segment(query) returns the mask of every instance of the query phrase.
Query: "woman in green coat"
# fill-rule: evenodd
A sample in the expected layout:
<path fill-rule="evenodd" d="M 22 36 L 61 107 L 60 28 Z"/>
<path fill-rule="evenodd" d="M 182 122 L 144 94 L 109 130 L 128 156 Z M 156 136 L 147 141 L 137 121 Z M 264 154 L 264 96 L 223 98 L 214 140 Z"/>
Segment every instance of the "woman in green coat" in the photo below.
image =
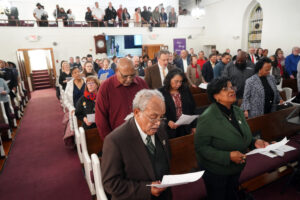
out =
<path fill-rule="evenodd" d="M 239 199 L 238 194 L 239 179 L 241 172 L 245 166 L 246 158 L 245 154 L 249 148 L 254 147 L 259 148 L 263 148 L 269 144 L 261 139 L 255 140 L 253 139 L 251 131 L 247 123 L 242 110 L 238 107 L 233 105 L 236 101 L 235 87 L 232 84 L 228 78 L 222 77 L 213 80 L 208 86 L 207 91 L 209 98 L 213 102 L 198 119 L 195 137 L 195 147 L 197 159 L 201 169 L 206 170 L 203 177 L 206 187 L 209 200 L 210 199 L 223 200 L 221 199 L 232 200 Z"/>

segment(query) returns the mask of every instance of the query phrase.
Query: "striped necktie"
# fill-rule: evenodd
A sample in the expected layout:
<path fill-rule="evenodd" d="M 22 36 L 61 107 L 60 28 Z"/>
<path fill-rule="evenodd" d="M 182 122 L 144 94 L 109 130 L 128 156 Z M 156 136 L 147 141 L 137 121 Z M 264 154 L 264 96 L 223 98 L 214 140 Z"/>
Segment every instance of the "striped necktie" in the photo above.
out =
<path fill-rule="evenodd" d="M 147 144 L 146 145 L 151 154 L 154 155 L 155 153 L 155 147 L 151 139 L 151 136 L 148 135 L 146 138 Z"/>

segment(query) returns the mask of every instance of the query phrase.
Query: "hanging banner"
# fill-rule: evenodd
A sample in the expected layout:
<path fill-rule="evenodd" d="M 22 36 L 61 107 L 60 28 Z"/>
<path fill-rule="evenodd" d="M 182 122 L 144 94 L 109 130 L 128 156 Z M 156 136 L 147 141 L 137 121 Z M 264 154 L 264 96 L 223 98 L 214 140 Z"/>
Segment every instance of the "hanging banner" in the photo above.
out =
<path fill-rule="evenodd" d="M 174 48 L 174 52 L 178 53 L 176 54 L 179 55 L 180 55 L 181 50 L 186 50 L 186 40 L 185 38 L 182 38 L 178 39 L 173 39 Z"/>

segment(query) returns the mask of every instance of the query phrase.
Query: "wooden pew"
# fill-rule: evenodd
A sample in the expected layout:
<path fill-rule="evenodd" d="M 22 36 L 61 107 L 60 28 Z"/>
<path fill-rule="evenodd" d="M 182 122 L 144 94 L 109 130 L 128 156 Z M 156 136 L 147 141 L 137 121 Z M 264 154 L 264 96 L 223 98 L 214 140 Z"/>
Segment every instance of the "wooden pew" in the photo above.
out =
<path fill-rule="evenodd" d="M 298 93 L 297 80 L 295 79 L 283 79 L 282 86 L 282 88 L 287 87 L 291 88 L 293 91 L 293 93 L 294 95 Z"/>
<path fill-rule="evenodd" d="M 94 129 L 89 129 L 85 130 L 86 139 L 87 147 L 88 152 L 90 156 L 94 153 L 97 154 L 102 151 L 103 143 L 103 142 L 99 135 L 97 128 L 92 128 Z"/>
<path fill-rule="evenodd" d="M 194 170 L 198 168 L 194 146 L 194 134 L 190 134 L 188 135 L 176 138 L 169 140 L 170 147 L 171 151 L 171 170 L 170 170 L 172 174 L 177 174 L 189 172 Z"/>
<path fill-rule="evenodd" d="M 199 93 L 197 94 L 193 94 L 194 102 L 195 100 L 196 106 L 197 108 L 207 106 L 211 104 L 210 99 L 209 101 L 207 93 Z"/>
<path fill-rule="evenodd" d="M 286 136 L 288 137 L 294 134 L 298 131 L 300 130 L 300 125 L 290 124 L 286 122 L 286 117 L 297 107 L 289 107 L 289 108 L 275 112 L 264 115 L 249 119 L 247 121 L 249 125 L 252 132 L 253 133 L 255 133 L 260 132 L 261 136 L 261 138 L 267 141 L 272 141 L 280 139 Z"/>
<path fill-rule="evenodd" d="M 88 152 L 90 156 L 94 153 L 97 154 L 102 151 L 103 143 L 103 142 L 99 135 L 97 128 L 92 128 L 94 129 L 89 129 L 85 130 L 86 139 L 87 147 Z M 78 120 L 77 119 L 78 127 L 82 126 L 82 121 Z"/>
<path fill-rule="evenodd" d="M 195 87 L 190 87 L 190 90 L 192 94 L 194 94 L 205 93 L 206 91 L 206 90 L 199 88 L 200 87 L 194 88 Z"/>

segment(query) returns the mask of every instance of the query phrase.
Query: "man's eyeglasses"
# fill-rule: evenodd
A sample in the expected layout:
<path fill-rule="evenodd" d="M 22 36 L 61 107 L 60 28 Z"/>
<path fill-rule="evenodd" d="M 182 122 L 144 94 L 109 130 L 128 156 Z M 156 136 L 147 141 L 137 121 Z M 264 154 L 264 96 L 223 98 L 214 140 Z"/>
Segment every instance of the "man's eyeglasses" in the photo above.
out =
<path fill-rule="evenodd" d="M 148 118 L 149 122 L 150 120 L 150 123 L 154 124 L 158 122 L 161 122 L 167 119 L 165 117 L 153 118 L 150 117 L 143 112 L 144 116 L 146 116 L 146 118 Z"/>
<path fill-rule="evenodd" d="M 123 79 L 128 79 L 128 78 L 132 79 L 135 78 L 136 74 L 126 75 L 124 75 L 119 71 L 120 74 Z"/>
<path fill-rule="evenodd" d="M 230 87 L 223 87 L 222 90 L 225 91 L 231 91 L 229 90 L 237 91 L 237 87 L 236 86 L 232 86 Z"/>

